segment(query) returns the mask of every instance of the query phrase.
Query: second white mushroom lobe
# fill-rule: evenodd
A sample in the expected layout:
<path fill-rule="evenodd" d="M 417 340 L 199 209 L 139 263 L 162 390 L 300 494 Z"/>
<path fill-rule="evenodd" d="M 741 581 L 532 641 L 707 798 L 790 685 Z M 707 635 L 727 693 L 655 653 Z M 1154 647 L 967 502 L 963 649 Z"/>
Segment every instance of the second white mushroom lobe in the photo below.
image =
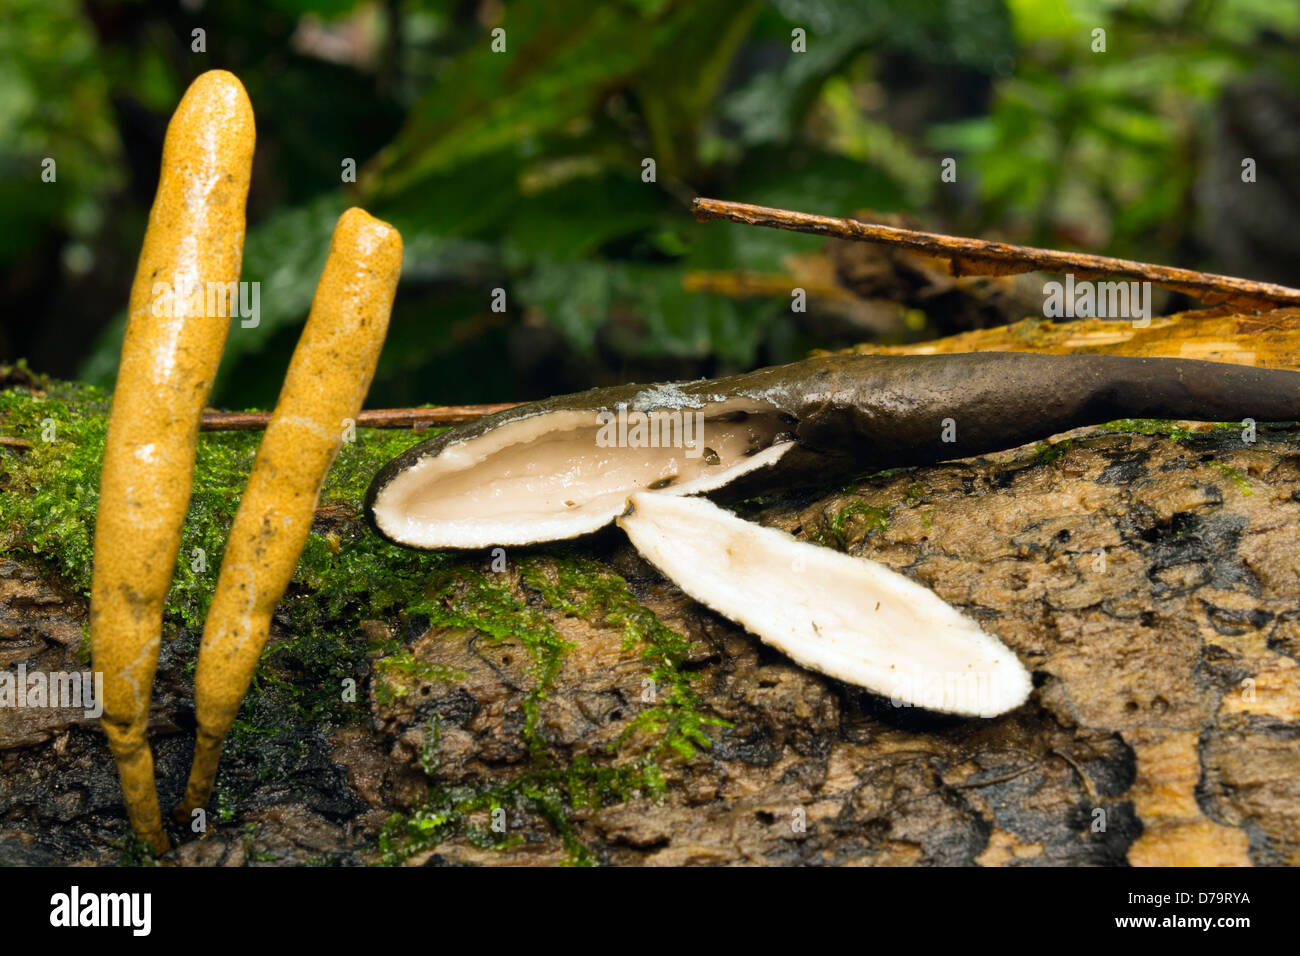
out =
<path fill-rule="evenodd" d="M 880 564 L 800 541 L 781 531 L 745 521 L 704 499 L 642 493 L 631 496 L 627 512 L 617 520 L 639 552 L 690 596 L 732 620 L 806 667 L 891 698 L 895 703 L 962 715 L 991 717 L 1013 709 L 1025 701 L 1031 690 L 1030 676 L 1009 648 L 925 587 Z"/>

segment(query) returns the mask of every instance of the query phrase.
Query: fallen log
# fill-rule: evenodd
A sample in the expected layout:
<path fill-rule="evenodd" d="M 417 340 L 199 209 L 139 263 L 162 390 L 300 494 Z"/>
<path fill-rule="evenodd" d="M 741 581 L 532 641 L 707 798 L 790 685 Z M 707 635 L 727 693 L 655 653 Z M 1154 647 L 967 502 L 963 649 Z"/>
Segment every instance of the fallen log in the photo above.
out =
<path fill-rule="evenodd" d="M 993 721 L 940 716 L 885 700 L 800 668 L 670 586 L 613 531 L 569 545 L 450 556 L 392 549 L 367 533 L 356 512 L 357 488 L 411 434 L 363 430 L 331 473 L 303 561 L 273 623 L 272 644 L 235 729 L 206 834 L 175 831 L 177 864 L 432 862 L 666 864 L 1300 864 L 1300 471 L 1297 427 L 1186 427 L 1171 423 L 1125 422 L 978 459 L 878 474 L 843 486 L 736 505 L 745 518 L 888 565 L 924 584 L 1005 642 L 1034 675 L 1036 688 L 1025 706 Z M 42 399 L 6 398 L 0 431 L 29 447 L 0 446 L 0 666 L 7 674 L 85 670 L 80 646 L 86 603 L 78 530 L 94 519 L 80 470 L 94 458 L 104 407 L 63 387 Z M 74 708 L 0 707 L 0 862 L 105 864 L 133 858 L 112 762 L 93 718 Z M 257 435 L 204 434 L 179 586 L 170 606 L 151 723 L 162 799 L 178 799 L 191 755 L 193 661 L 205 571 L 195 571 L 194 547 L 218 547 Z M 54 417 L 60 440 L 42 440 L 42 421 Z"/>

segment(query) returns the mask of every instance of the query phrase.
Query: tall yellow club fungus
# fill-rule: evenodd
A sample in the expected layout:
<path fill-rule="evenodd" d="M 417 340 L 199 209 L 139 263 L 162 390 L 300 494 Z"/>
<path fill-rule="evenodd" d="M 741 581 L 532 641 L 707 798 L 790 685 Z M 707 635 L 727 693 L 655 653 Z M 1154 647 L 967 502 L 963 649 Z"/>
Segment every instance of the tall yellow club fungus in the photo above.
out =
<path fill-rule="evenodd" d="M 402 239 L 394 228 L 354 207 L 340 217 L 308 318 L 231 528 L 214 597 L 203 632 L 196 675 L 197 746 L 186 795 L 175 816 L 182 821 L 208 802 L 224 741 L 249 686 L 268 635 L 272 613 L 290 581 L 307 538 L 322 482 L 342 443 L 346 426 L 357 416 L 370 383 L 385 336 L 402 260 Z"/>
<path fill-rule="evenodd" d="M 225 71 L 210 71 L 193 81 L 169 123 L 163 151 L 161 175 L 129 301 L 129 315 L 108 427 L 95 532 L 91 616 L 92 665 L 104 676 L 104 728 L 119 770 L 127 810 L 135 833 L 160 853 L 169 847 L 159 813 L 147 727 L 153 678 L 159 652 L 164 602 L 177 560 L 181 529 L 190 499 L 194 456 L 201 411 L 208 397 L 228 332 L 232 290 L 239 279 L 255 131 L 252 107 L 238 78 Z"/>

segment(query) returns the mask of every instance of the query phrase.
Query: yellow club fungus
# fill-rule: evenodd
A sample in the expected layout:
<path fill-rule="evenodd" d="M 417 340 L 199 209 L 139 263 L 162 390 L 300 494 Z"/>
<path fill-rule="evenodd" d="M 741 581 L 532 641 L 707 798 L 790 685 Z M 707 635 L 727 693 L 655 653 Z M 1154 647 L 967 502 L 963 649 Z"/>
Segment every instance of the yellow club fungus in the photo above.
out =
<path fill-rule="evenodd" d="M 154 783 L 152 755 L 146 734 L 153 679 L 159 651 L 164 602 L 176 564 L 182 524 L 188 507 L 200 414 L 209 394 L 228 332 L 232 290 L 239 279 L 245 226 L 245 207 L 255 141 L 254 114 L 240 81 L 230 73 L 211 70 L 193 81 L 169 123 L 163 151 L 161 175 L 129 301 L 129 313 L 107 435 L 95 532 L 90 631 L 94 666 L 104 677 L 104 728 L 118 768 L 133 831 L 158 852 L 167 850 Z"/>
<path fill-rule="evenodd" d="M 184 821 L 210 797 L 223 742 L 235 718 L 268 637 L 272 613 L 290 581 L 309 532 L 321 484 L 342 443 L 345 431 L 358 414 L 370 383 L 384 339 L 402 262 L 402 239 L 394 228 L 354 207 L 340 217 L 307 320 L 231 529 L 214 597 L 203 632 L 196 675 L 197 746 L 186 795 L 175 816 Z"/>

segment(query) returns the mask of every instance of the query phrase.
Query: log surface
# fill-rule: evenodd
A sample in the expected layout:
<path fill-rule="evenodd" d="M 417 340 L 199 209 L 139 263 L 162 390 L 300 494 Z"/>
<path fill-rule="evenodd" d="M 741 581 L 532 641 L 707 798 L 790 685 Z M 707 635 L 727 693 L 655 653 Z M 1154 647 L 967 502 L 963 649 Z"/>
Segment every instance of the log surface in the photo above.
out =
<path fill-rule="evenodd" d="M 748 507 L 745 516 L 886 564 L 922 582 L 1005 641 L 1036 676 L 1028 704 L 997 720 L 960 719 L 904 708 L 800 668 L 663 581 L 614 531 L 559 549 L 626 578 L 638 601 L 694 644 L 688 660 L 703 707 L 729 725 L 706 727 L 713 746 L 664 764 L 665 794 L 573 810 L 568 824 L 596 861 L 611 864 L 1183 864 L 1300 864 L 1300 428 L 1263 427 L 1252 445 L 1235 430 L 1203 431 L 1184 439 L 1090 429 L 1063 443 L 869 478 L 854 486 Z M 401 694 L 381 693 L 374 671 L 359 687 L 359 720 L 321 725 L 276 772 L 257 777 L 236 763 L 227 772 L 249 778 L 202 838 L 190 835 L 166 862 L 215 865 L 374 862 L 383 821 L 420 804 L 431 780 L 444 788 L 512 778 L 530 761 L 523 709 L 534 675 L 522 643 L 397 616 L 367 621 L 367 629 L 405 654 Z M 96 723 L 76 712 L 0 709 L 0 863 L 114 863 L 121 859 L 125 820 L 112 760 Z M 510 553 L 498 579 L 571 644 L 537 713 L 544 749 L 555 766 L 614 763 L 609 747 L 643 709 L 647 666 L 620 626 L 558 608 L 518 575 L 520 559 L 547 568 L 551 550 Z M 77 671 L 85 602 L 30 561 L 0 560 L 0 667 Z M 151 726 L 163 799 L 179 797 L 192 746 L 191 638 L 164 642 Z M 566 859 L 565 837 L 541 813 L 510 807 L 509 828 L 524 839 L 507 850 L 486 849 L 463 833 L 411 857 L 409 863 L 555 864 Z M 317 517 L 322 529 L 365 543 L 356 516 L 336 508 Z M 430 761 L 426 734 L 435 716 L 441 729 Z"/>

